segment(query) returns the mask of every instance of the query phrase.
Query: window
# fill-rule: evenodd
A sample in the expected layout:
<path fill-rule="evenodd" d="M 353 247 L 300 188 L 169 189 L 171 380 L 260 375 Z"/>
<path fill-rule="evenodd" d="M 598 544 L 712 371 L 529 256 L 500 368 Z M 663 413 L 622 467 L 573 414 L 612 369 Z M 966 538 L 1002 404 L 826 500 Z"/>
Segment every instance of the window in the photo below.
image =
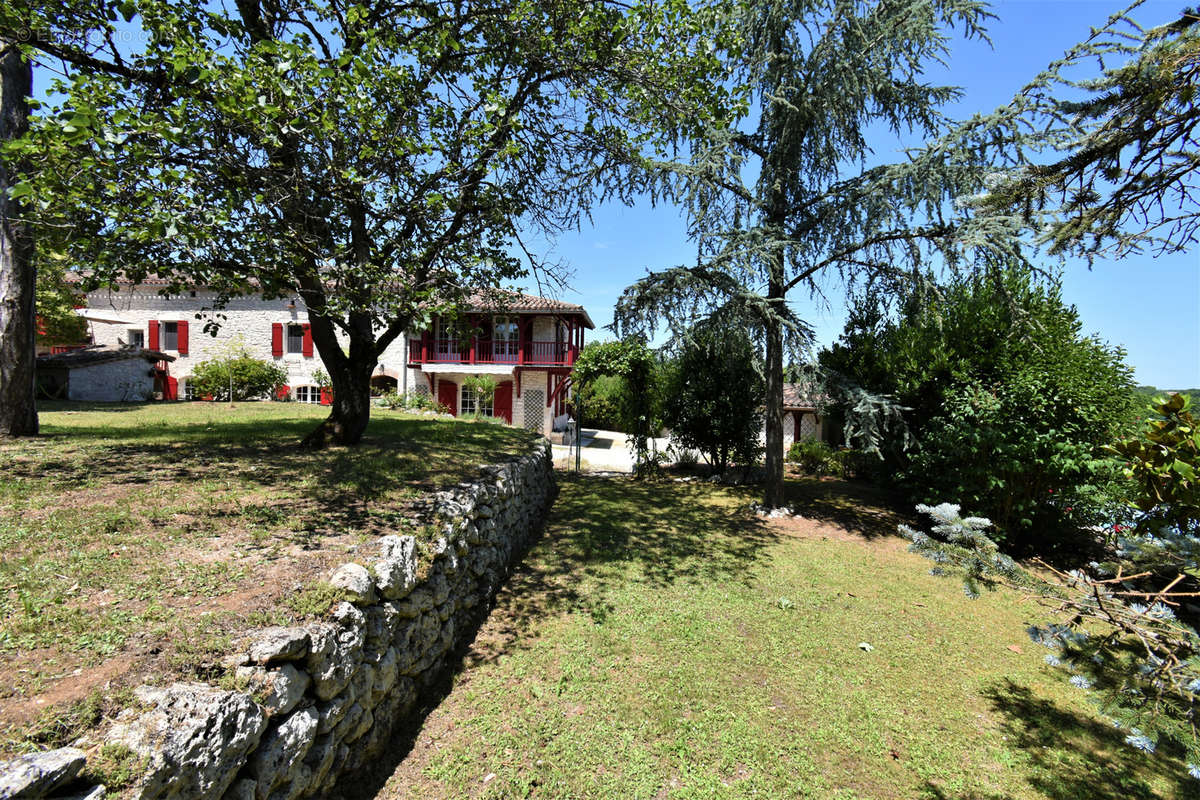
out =
<path fill-rule="evenodd" d="M 460 416 L 471 415 L 478 413 L 484 416 L 494 416 L 493 402 L 491 400 L 481 403 L 477 403 L 477 398 L 475 393 L 471 387 L 463 385 L 461 389 Z"/>
<path fill-rule="evenodd" d="M 145 348 L 145 334 L 143 330 L 139 329 L 127 329 L 128 343 L 131 347 L 141 348 Z"/>
<path fill-rule="evenodd" d="M 286 352 L 292 354 L 299 354 L 303 352 L 304 336 L 304 329 L 303 325 L 297 324 L 289 324 L 287 327 L 287 347 Z"/>
<path fill-rule="evenodd" d="M 435 346 L 438 357 L 443 360 L 457 360 L 459 356 L 459 350 L 455 327 L 450 322 L 438 318 L 435 328 Z"/>
<path fill-rule="evenodd" d="M 494 336 L 494 352 L 496 361 L 514 361 L 517 355 L 519 346 L 517 321 L 514 317 L 499 316 L 494 318 L 493 326 Z"/>
<path fill-rule="evenodd" d="M 162 335 L 160 344 L 161 350 L 178 350 L 178 322 L 162 322 Z"/>
<path fill-rule="evenodd" d="M 182 388 L 180 391 L 181 399 L 188 401 L 193 401 L 197 399 L 195 396 L 195 392 L 191 379 L 181 380 Z"/>
<path fill-rule="evenodd" d="M 320 389 L 315 386 L 299 386 L 294 389 L 295 398 L 297 402 L 303 403 L 320 404 Z"/>

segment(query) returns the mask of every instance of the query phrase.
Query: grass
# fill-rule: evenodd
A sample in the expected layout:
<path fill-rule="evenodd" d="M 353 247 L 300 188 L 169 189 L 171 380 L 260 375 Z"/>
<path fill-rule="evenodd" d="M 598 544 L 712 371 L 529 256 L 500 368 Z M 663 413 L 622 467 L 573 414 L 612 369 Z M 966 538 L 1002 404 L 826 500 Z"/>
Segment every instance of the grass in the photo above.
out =
<path fill-rule="evenodd" d="M 832 480 L 793 480 L 789 488 L 805 519 L 764 521 L 745 512 L 751 494 L 702 484 L 637 484 L 626 479 L 566 478 L 547 531 L 505 588 L 446 697 L 411 738 L 397 741 L 388 762 L 356 788 L 360 798 L 843 798 L 1051 798 L 1061 800 L 1194 797 L 1198 788 L 1177 762 L 1126 747 L 1121 733 L 1098 719 L 1083 693 L 1063 681 L 1024 634 L 1024 625 L 1045 619 L 1045 611 L 1002 592 L 969 601 L 956 581 L 930 577 L 927 561 L 908 553 L 881 498 Z"/>
<path fill-rule="evenodd" d="M 328 411 L 300 404 L 242 403 L 231 409 L 223 404 L 179 403 L 140 405 L 53 404 L 41 410 L 43 437 L 0 444 L 0 734 L 0 756 L 31 746 L 27 731 L 55 725 L 53 717 L 100 685 L 113 681 L 170 677 L 210 677 L 234 630 L 320 614 L 333 600 L 317 581 L 381 533 L 426 533 L 427 519 L 413 504 L 433 489 L 475 475 L 478 465 L 515 450 L 530 435 L 511 428 L 376 411 L 363 443 L 355 448 L 334 447 L 314 454 L 295 445 Z"/>

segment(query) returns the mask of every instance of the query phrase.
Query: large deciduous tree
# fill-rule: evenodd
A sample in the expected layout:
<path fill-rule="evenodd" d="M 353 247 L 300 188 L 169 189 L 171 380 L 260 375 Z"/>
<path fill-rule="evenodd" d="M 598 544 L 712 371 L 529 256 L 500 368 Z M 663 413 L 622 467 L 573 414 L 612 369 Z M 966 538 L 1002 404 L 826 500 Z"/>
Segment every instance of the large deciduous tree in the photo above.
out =
<path fill-rule="evenodd" d="M 39 280 L 33 207 L 30 202 L 27 170 L 30 162 L 25 137 L 29 129 L 33 90 L 34 55 L 40 43 L 74 41 L 65 48 L 80 54 L 91 33 L 109 27 L 111 15 L 108 0 L 12 0 L 0 6 L 0 436 L 36 435 L 39 429 L 35 398 L 35 339 L 39 328 L 38 315 L 53 317 L 49 325 L 67 335 L 79 331 L 78 320 L 68 319 L 63 284 L 53 279 L 62 269 L 52 269 L 48 280 Z M 63 227 L 56 224 L 55 232 L 61 235 Z"/>
<path fill-rule="evenodd" d="M 979 37 L 987 14 L 976 0 L 849 2 L 845 0 L 774 0 L 742 6 L 736 17 L 740 48 L 730 52 L 738 82 L 749 88 L 747 111 L 731 126 L 693 142 L 691 162 L 680 171 L 698 254 L 697 264 L 654 272 L 626 290 L 617 308 L 620 327 L 644 331 L 664 319 L 684 326 L 698 313 L 713 310 L 755 320 L 766 351 L 766 505 L 773 508 L 783 502 L 783 366 L 786 353 L 808 343 L 807 328 L 788 309 L 789 298 L 802 291 L 818 295 L 824 282 L 871 283 L 886 289 L 914 276 L 932 251 L 954 261 L 959 259 L 948 200 L 978 186 L 979 172 L 970 168 L 971 154 L 965 151 L 873 167 L 870 139 L 882 131 L 933 137 L 946 130 L 939 107 L 959 95 L 954 88 L 926 83 L 924 69 L 947 56 L 951 30 Z M 978 256 L 989 261 L 1013 256 L 1012 252 L 984 251 Z"/>
<path fill-rule="evenodd" d="M 73 261 L 91 266 L 99 283 L 154 274 L 174 281 L 168 292 L 203 283 L 225 298 L 251 292 L 269 297 L 300 296 L 308 308 L 314 342 L 331 378 L 334 400 L 330 417 L 307 441 L 355 443 L 368 424 L 370 375 L 382 350 L 432 313 L 454 310 L 466 294 L 534 271 L 546 278 L 554 269 L 524 246 L 530 236 L 544 236 L 575 223 L 597 196 L 627 198 L 653 180 L 634 168 L 643 155 L 666 156 L 672 136 L 690 134 L 722 113 L 715 100 L 720 65 L 709 50 L 694 45 L 713 18 L 681 3 L 614 3 L 499 0 L 484 3 L 311 0 L 239 0 L 228 15 L 181 0 L 130 0 L 119 6 L 140 45 L 90 51 L 51 41 L 39 43 L 41 57 L 61 60 L 70 78 L 57 87 L 65 98 L 26 139 L 37 169 L 29 183 L 44 214 L 74 220 Z"/>
<path fill-rule="evenodd" d="M 11 193 L 19 167 L 9 158 L 0 154 L 0 437 L 33 435 L 38 433 L 38 420 L 34 396 L 35 376 L 35 273 L 31 233 L 24 217 L 21 200 Z M 21 43 L 15 35 L 0 33 L 0 144 L 23 137 L 28 127 L 28 103 L 32 90 L 32 68 L 21 48 Z"/>

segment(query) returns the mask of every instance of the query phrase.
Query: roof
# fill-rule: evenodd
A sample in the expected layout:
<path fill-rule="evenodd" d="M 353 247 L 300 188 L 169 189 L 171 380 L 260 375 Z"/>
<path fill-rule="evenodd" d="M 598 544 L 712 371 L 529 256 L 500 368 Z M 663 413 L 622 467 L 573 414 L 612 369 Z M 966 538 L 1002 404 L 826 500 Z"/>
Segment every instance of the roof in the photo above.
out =
<path fill-rule="evenodd" d="M 141 358 L 152 363 L 163 361 L 172 362 L 175 357 L 159 351 L 140 348 L 99 346 L 85 348 L 57 354 L 40 356 L 37 360 L 38 367 L 60 367 L 69 369 L 137 358 Z"/>
<path fill-rule="evenodd" d="M 582 305 L 562 301 L 503 289 L 472 292 L 467 298 L 470 311 L 484 311 L 542 312 L 579 315 L 583 317 L 585 325 L 588 329 L 594 329 L 595 325 Z M 116 279 L 116 284 L 163 287 L 171 285 L 171 280 L 155 276 L 148 276 L 137 282 L 125 279 Z M 65 279 L 70 283 L 82 283 L 87 276 L 78 272 L 68 272 Z M 191 288 L 203 288 L 198 285 Z"/>
<path fill-rule="evenodd" d="M 828 401 L 828 397 L 816 390 L 810 385 L 797 383 L 785 383 L 783 387 L 783 405 L 784 409 L 801 410 L 815 410 L 821 405 Z"/>
<path fill-rule="evenodd" d="M 172 280 L 154 275 L 148 275 L 138 281 L 135 281 L 121 277 L 116 279 L 113 283 L 125 285 L 168 286 L 172 284 Z M 64 282 L 71 284 L 80 284 L 90 277 L 90 273 L 81 272 L 76 270 L 68 270 L 64 275 Z"/>
<path fill-rule="evenodd" d="M 506 290 L 494 290 L 489 292 L 476 292 L 466 298 L 472 311 L 494 311 L 501 310 L 519 312 L 547 312 L 563 314 L 576 314 L 582 316 L 587 329 L 596 328 L 582 305 L 569 303 L 563 301 Z"/>

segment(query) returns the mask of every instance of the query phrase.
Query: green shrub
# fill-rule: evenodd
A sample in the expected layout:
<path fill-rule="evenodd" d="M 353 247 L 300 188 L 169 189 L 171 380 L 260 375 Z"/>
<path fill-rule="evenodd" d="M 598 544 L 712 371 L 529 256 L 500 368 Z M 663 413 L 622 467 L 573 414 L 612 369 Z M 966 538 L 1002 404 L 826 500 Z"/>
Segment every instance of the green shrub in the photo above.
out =
<path fill-rule="evenodd" d="M 190 380 L 195 396 L 212 396 L 215 400 L 225 401 L 230 400 L 230 388 L 232 384 L 233 400 L 267 397 L 274 397 L 280 387 L 286 384 L 288 375 L 285 368 L 272 362 L 255 359 L 247 353 L 242 353 L 202 362 L 195 367 Z"/>
<path fill-rule="evenodd" d="M 449 409 L 445 406 L 435 401 L 430 395 L 411 391 L 401 394 L 393 391 L 382 396 L 379 401 L 382 406 L 394 410 L 423 411 L 434 411 L 440 413 L 448 413 Z"/>
<path fill-rule="evenodd" d="M 625 382 L 622 377 L 611 375 L 601 375 L 584 387 L 573 402 L 577 410 L 576 415 L 582 417 L 581 426 L 613 431 L 625 432 L 621 416 L 622 400 L 625 390 Z"/>
<path fill-rule="evenodd" d="M 1141 532 L 1157 536 L 1164 526 L 1173 526 L 1181 531 L 1191 531 L 1200 519 L 1200 422 L 1191 413 L 1192 400 L 1189 394 L 1178 393 L 1168 397 L 1158 397 L 1150 405 L 1151 416 L 1143 424 L 1137 434 L 1117 442 L 1108 450 L 1120 459 L 1123 465 L 1123 476 L 1133 484 L 1130 501 L 1142 514 L 1138 524 Z"/>
<path fill-rule="evenodd" d="M 732 464 L 757 464 L 762 451 L 760 438 L 763 427 L 762 405 L 765 393 L 762 365 L 757 348 L 745 330 L 732 330 L 707 324 L 695 326 L 672 368 L 668 370 L 663 402 L 663 421 L 680 447 L 700 452 L 713 467 L 722 473 Z"/>
<path fill-rule="evenodd" d="M 812 475 L 841 474 L 839 458 L 836 452 L 827 444 L 819 439 L 809 438 L 802 438 L 793 442 L 787 454 L 787 460 L 796 464 L 805 472 Z"/>
<path fill-rule="evenodd" d="M 992 538 L 1006 547 L 1037 551 L 1072 539 L 1077 532 L 1104 521 L 1126 491 L 1103 448 L 1129 430 L 1135 420 L 1131 373 L 1120 350 L 1084 333 L 1075 308 L 1065 305 L 1057 288 L 1035 285 L 1027 275 L 1010 272 L 958 279 L 935 295 L 909 297 L 894 318 L 882 308 L 858 308 L 838 344 L 821 355 L 821 364 L 876 394 L 891 396 L 903 409 L 904 419 L 917 445 L 908 450 L 894 442 L 884 447 L 878 475 L 905 491 L 912 502 L 933 504 L 950 497 L 972 513 L 988 517 L 996 525 Z"/>

